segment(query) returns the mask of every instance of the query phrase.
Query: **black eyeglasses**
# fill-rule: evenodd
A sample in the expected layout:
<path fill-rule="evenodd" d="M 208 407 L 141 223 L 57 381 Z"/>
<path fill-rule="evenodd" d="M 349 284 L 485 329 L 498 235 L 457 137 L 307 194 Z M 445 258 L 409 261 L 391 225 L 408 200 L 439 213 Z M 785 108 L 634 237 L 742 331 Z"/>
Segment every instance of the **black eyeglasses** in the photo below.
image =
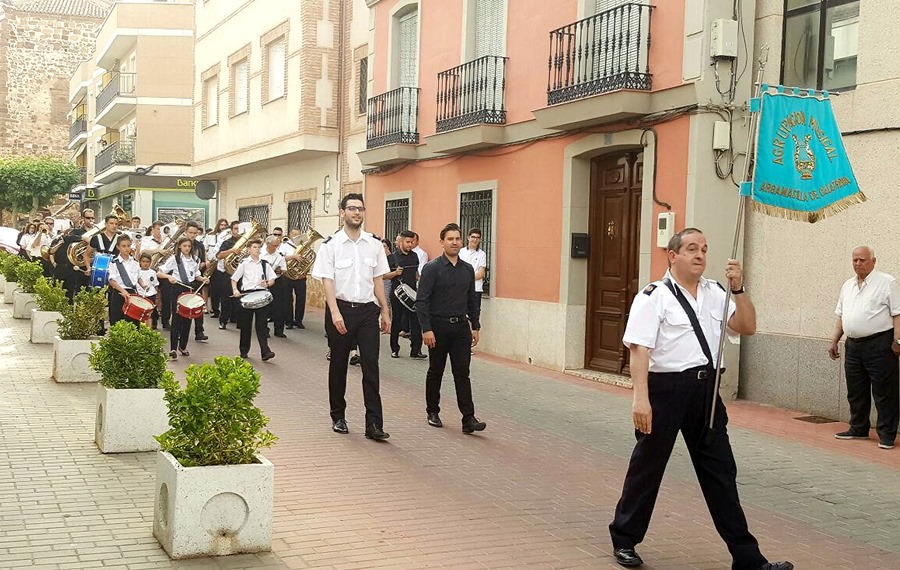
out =
<path fill-rule="evenodd" d="M 348 206 L 344 209 L 350 212 L 365 212 L 366 208 L 363 206 Z"/>

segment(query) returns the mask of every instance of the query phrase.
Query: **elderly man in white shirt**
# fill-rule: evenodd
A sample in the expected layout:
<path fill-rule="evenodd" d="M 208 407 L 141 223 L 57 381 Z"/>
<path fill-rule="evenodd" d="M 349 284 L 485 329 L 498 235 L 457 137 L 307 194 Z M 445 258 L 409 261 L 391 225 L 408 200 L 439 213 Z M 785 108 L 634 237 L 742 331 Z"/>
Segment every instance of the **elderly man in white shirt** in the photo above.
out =
<path fill-rule="evenodd" d="M 828 356 L 835 360 L 840 357 L 838 343 L 845 333 L 847 337 L 844 364 L 851 416 L 849 429 L 835 434 L 835 438 L 843 440 L 869 438 L 871 399 L 874 399 L 877 415 L 876 431 L 879 437 L 879 449 L 893 449 L 900 418 L 900 370 L 897 365 L 900 352 L 900 286 L 892 275 L 874 270 L 876 261 L 874 250 L 868 246 L 859 246 L 852 251 L 852 262 L 855 276 L 847 280 L 842 287 L 835 312 L 838 317 Z"/>

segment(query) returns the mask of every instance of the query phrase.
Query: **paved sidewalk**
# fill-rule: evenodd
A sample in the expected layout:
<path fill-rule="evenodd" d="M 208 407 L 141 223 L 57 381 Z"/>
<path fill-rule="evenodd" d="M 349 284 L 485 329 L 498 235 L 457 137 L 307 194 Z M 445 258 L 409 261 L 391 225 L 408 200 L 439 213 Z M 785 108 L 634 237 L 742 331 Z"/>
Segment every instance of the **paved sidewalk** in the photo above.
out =
<path fill-rule="evenodd" d="M 273 553 L 171 562 L 151 536 L 154 454 L 100 455 L 93 442 L 96 387 L 89 385 L 57 385 L 49 377 L 52 347 L 28 343 L 28 321 L 13 321 L 8 305 L 1 305 L 0 320 L 0 568 L 230 568 L 460 568 L 619 568 L 611 561 L 607 530 L 631 449 L 630 392 L 480 355 L 473 362 L 474 393 L 479 417 L 488 422 L 488 430 L 474 437 L 461 434 L 451 382 L 445 378 L 443 430 L 427 427 L 424 416 L 424 362 L 389 359 L 385 341 L 382 348 L 382 393 L 389 441 L 381 444 L 364 439 L 359 369 L 352 366 L 348 386 L 348 437 L 331 433 L 327 405 L 325 346 L 320 313 L 311 313 L 305 331 L 288 331 L 289 339 L 272 338 L 276 359 L 261 364 L 257 348 L 250 357 L 264 377 L 258 403 L 271 418 L 271 429 L 282 439 L 265 455 L 276 464 L 276 517 Z M 728 406 L 742 496 L 752 529 L 770 558 L 793 560 L 799 569 L 900 569 L 900 450 L 878 451 L 874 441 L 837 442 L 832 436 L 843 424 L 813 425 L 795 421 L 791 412 L 741 402 Z M 648 569 L 729 569 L 731 559 L 712 526 L 682 444 L 672 458 L 647 541 L 639 548 Z M 237 352 L 237 330 L 219 331 L 208 322 L 209 344 L 190 343 L 191 356 L 172 364 L 178 376 L 187 364 Z"/>

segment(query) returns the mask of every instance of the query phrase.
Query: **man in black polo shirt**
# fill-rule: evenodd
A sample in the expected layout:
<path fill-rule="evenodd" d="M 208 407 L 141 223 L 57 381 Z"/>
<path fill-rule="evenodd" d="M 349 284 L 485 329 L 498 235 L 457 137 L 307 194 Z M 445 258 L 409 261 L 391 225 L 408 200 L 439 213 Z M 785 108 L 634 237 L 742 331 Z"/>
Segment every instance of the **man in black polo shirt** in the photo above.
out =
<path fill-rule="evenodd" d="M 473 267 L 459 258 L 458 253 L 462 246 L 462 234 L 459 225 L 452 223 L 444 227 L 440 233 L 443 254 L 425 265 L 422 271 L 415 308 L 423 333 L 423 341 L 429 348 L 429 367 L 426 377 L 426 410 L 428 424 L 434 427 L 443 427 L 439 416 L 440 389 L 443 374 L 449 354 L 455 384 L 458 406 L 462 415 L 462 431 L 466 434 L 484 430 L 487 425 L 475 417 L 470 378 L 471 349 L 479 341 L 480 313 L 475 287 Z"/>
<path fill-rule="evenodd" d="M 419 259 L 416 253 L 412 252 L 414 233 L 408 230 L 401 231 L 397 250 L 392 255 L 392 288 L 395 292 L 403 283 L 415 290 L 417 284 Z M 399 336 L 402 329 L 401 315 L 411 312 L 394 294 L 390 299 L 393 317 L 390 338 L 391 358 L 399 358 Z M 423 359 L 428 358 L 421 352 L 422 344 L 422 332 L 417 319 L 412 314 L 409 319 L 409 326 L 411 349 L 410 356 L 415 359 Z"/>
<path fill-rule="evenodd" d="M 214 311 L 218 309 L 219 315 L 219 329 L 225 330 L 230 320 L 237 315 L 234 299 L 231 293 L 231 280 L 225 268 L 225 260 L 230 254 L 239 252 L 234 247 L 240 236 L 240 221 L 232 221 L 230 225 L 231 235 L 225 240 L 219 243 L 215 255 L 217 267 L 212 276 L 211 288 L 215 288 L 221 304 L 219 308 L 214 307 Z"/>

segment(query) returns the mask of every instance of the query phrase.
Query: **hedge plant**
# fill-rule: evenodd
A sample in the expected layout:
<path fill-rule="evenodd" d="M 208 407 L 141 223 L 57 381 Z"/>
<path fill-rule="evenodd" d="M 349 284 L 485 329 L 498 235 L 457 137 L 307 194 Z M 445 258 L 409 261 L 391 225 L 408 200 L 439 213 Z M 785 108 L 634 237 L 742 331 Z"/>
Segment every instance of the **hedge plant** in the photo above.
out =
<path fill-rule="evenodd" d="M 19 290 L 25 293 L 33 294 L 37 280 L 43 276 L 43 267 L 41 263 L 36 261 L 20 263 L 16 268 L 16 276 L 19 286 Z"/>
<path fill-rule="evenodd" d="M 62 312 L 69 304 L 67 293 L 60 281 L 53 279 L 49 279 L 42 276 L 37 281 L 34 287 L 34 298 L 40 312 L 41 311 Z"/>
<path fill-rule="evenodd" d="M 100 326 L 100 321 L 104 318 L 107 303 L 106 296 L 107 287 L 99 289 L 91 288 L 83 288 L 75 295 L 74 302 L 61 310 L 61 318 L 57 319 L 59 335 L 62 340 L 86 340 L 98 334 Z"/>
<path fill-rule="evenodd" d="M 16 255 L 7 255 L 2 258 L 2 266 L 0 268 L 7 282 L 17 282 L 16 270 L 19 265 L 25 262 L 24 259 Z"/>
<path fill-rule="evenodd" d="M 123 319 L 111 327 L 107 335 L 92 345 L 92 350 L 89 359 L 91 367 L 100 374 L 100 384 L 108 388 L 121 389 L 138 389 L 157 388 L 164 378 L 173 379 L 173 373 L 167 370 L 167 358 L 162 349 L 165 341 L 159 333 L 142 324 L 136 325 Z"/>
<path fill-rule="evenodd" d="M 260 389 L 260 376 L 251 365 L 242 359 L 219 356 L 211 363 L 189 366 L 186 371 L 186 386 L 184 390 L 172 376 L 164 378 L 161 385 L 165 390 L 170 429 L 156 438 L 162 450 L 170 453 L 184 466 L 231 465 L 256 463 L 258 450 L 272 446 L 278 438 L 265 428 L 269 420 L 253 402 Z"/>

